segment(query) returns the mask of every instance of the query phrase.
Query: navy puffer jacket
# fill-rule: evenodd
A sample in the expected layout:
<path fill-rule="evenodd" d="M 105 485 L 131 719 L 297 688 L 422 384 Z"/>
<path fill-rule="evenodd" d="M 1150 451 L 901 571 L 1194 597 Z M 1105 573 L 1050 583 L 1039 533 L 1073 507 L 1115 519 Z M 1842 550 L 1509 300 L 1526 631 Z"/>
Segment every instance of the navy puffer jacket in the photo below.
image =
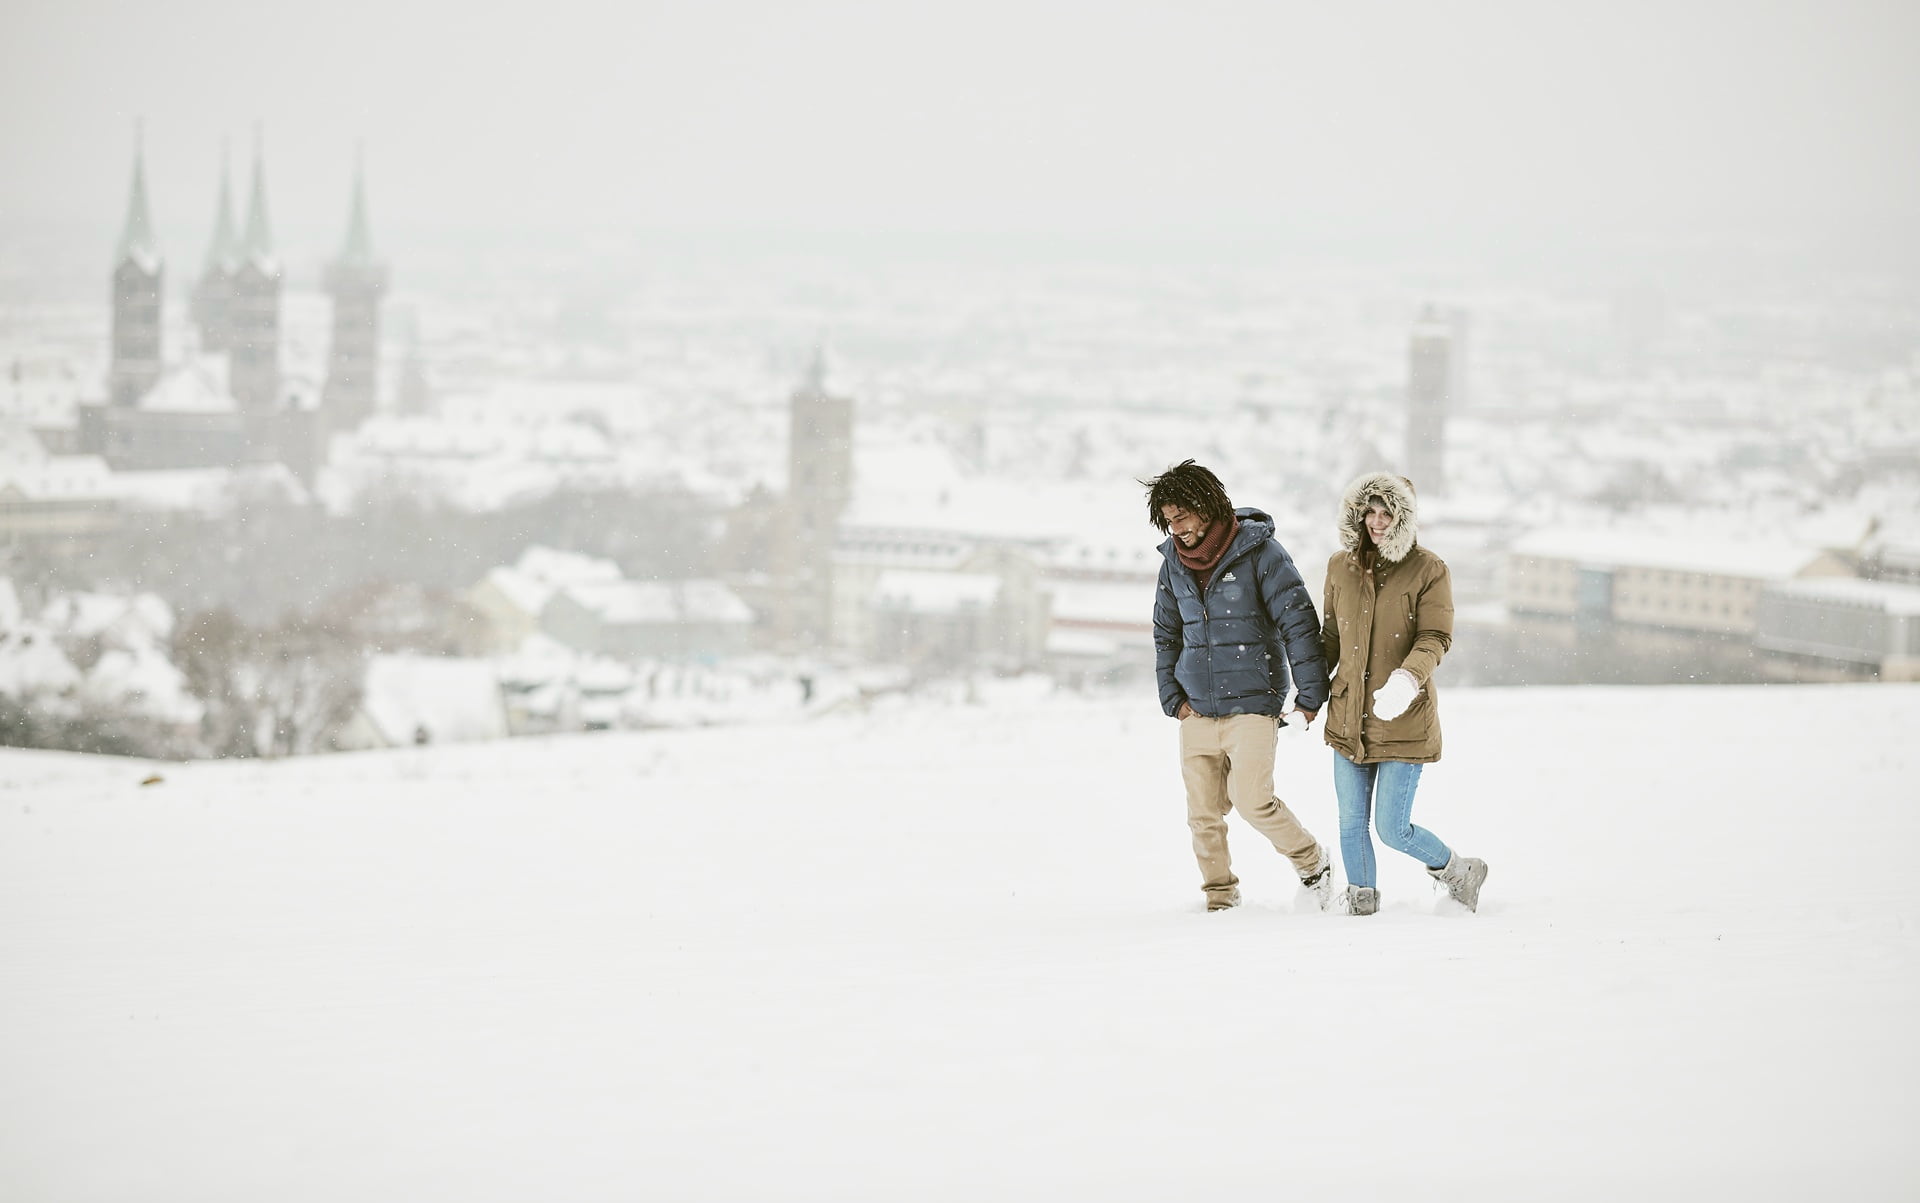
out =
<path fill-rule="evenodd" d="M 1170 536 L 1163 544 L 1154 615 L 1157 677 L 1164 712 L 1175 716 L 1184 701 L 1200 716 L 1217 717 L 1246 713 L 1281 715 L 1289 686 L 1289 664 L 1298 693 L 1295 706 L 1318 713 L 1328 697 L 1328 678 L 1320 638 L 1320 625 L 1310 596 L 1289 554 L 1273 537 L 1272 517 L 1256 508 L 1237 509 L 1240 526 L 1203 594 L 1193 574 L 1176 556 L 1177 541 Z"/>

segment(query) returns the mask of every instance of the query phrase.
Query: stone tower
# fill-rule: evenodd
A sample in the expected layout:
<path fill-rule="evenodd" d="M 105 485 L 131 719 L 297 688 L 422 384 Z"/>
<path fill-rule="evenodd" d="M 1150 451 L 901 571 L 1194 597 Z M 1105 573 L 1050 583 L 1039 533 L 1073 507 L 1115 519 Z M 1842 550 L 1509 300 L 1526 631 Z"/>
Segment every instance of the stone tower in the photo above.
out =
<path fill-rule="evenodd" d="M 832 560 L 839 522 L 851 499 L 853 480 L 853 401 L 827 391 L 825 350 L 817 351 L 790 403 L 789 475 L 784 547 L 786 575 L 791 582 L 790 611 L 783 634 L 797 644 L 824 647 L 831 636 Z"/>
<path fill-rule="evenodd" d="M 204 351 L 221 352 L 231 351 L 233 346 L 231 311 L 233 282 L 240 258 L 241 247 L 235 228 L 231 197 L 229 156 L 223 147 L 215 229 L 200 278 L 195 284 L 191 299 L 191 313 Z"/>
<path fill-rule="evenodd" d="M 1446 491 L 1445 466 L 1445 423 L 1455 379 L 1452 357 L 1453 329 L 1445 315 L 1429 305 L 1413 328 L 1409 351 L 1408 409 L 1406 426 L 1405 471 L 1423 496 L 1442 496 Z"/>
<path fill-rule="evenodd" d="M 282 271 L 274 252 L 267 212 L 263 153 L 257 133 L 248 216 L 232 280 L 229 316 L 231 332 L 230 390 L 244 412 L 271 410 L 277 405 L 280 385 L 279 344 Z"/>
<path fill-rule="evenodd" d="M 387 271 L 374 257 L 366 208 L 363 165 L 357 163 L 347 236 L 341 253 L 327 271 L 327 286 L 333 305 L 332 341 L 323 399 L 327 425 L 336 430 L 355 427 L 372 415 L 376 407 L 380 344 L 380 305 L 387 288 Z"/>
<path fill-rule="evenodd" d="M 161 308 L 164 268 L 153 233 L 144 177 L 144 148 L 137 145 L 130 199 L 112 274 L 112 324 L 110 346 L 109 401 L 115 407 L 131 407 L 158 382 L 161 372 Z"/>

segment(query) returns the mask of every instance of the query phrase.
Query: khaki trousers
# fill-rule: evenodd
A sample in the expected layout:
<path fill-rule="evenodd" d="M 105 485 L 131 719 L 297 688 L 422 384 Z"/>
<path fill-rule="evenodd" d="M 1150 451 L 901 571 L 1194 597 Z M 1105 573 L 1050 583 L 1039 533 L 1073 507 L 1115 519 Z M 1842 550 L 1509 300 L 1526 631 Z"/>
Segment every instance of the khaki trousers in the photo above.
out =
<path fill-rule="evenodd" d="M 1211 897 L 1235 897 L 1239 879 L 1232 873 L 1225 817 L 1232 808 L 1291 861 L 1297 873 L 1311 871 L 1316 865 L 1318 844 L 1272 790 L 1278 720 L 1268 715 L 1245 714 L 1218 718 L 1192 716 L 1180 721 L 1181 769 L 1187 792 L 1188 822 L 1205 892 Z"/>

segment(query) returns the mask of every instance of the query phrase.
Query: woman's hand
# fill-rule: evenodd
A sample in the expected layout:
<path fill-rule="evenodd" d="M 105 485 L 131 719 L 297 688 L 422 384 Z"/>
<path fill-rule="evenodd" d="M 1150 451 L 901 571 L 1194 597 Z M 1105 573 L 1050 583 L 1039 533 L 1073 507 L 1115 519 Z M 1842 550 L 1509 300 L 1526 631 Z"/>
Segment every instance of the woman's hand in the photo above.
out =
<path fill-rule="evenodd" d="M 1405 712 L 1419 694 L 1420 685 L 1412 673 L 1404 669 L 1397 669 L 1390 676 L 1387 682 L 1373 694 L 1373 712 L 1376 719 L 1389 720 L 1397 718 Z"/>

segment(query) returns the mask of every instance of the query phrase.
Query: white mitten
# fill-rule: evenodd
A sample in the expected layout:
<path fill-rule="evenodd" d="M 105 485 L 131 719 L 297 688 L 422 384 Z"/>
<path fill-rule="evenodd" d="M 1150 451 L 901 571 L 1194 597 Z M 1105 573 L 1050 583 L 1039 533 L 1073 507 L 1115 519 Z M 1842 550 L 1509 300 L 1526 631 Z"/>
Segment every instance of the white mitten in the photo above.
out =
<path fill-rule="evenodd" d="M 1373 694 L 1373 712 L 1375 717 L 1382 720 L 1392 720 L 1402 715 L 1418 695 L 1420 687 L 1415 677 L 1405 669 L 1398 669 L 1391 674 L 1387 682 Z"/>

